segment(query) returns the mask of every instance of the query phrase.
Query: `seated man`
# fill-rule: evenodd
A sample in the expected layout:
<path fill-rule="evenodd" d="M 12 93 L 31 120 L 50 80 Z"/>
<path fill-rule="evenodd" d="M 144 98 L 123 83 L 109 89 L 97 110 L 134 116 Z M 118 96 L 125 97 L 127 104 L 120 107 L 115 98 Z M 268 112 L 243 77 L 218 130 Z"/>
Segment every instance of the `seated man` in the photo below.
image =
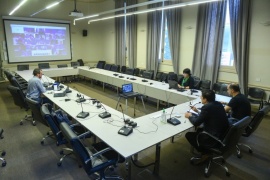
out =
<path fill-rule="evenodd" d="M 183 70 L 183 78 L 180 79 L 178 83 L 178 86 L 179 88 L 192 89 L 194 88 L 194 80 L 191 76 L 191 73 L 190 69 L 187 68 Z"/>
<path fill-rule="evenodd" d="M 251 116 L 251 106 L 249 101 L 246 96 L 240 93 L 240 89 L 238 84 L 231 84 L 227 86 L 227 91 L 230 96 L 232 96 L 232 98 L 228 104 L 224 103 L 225 105 L 225 111 L 228 112 L 231 110 L 232 111 L 231 116 L 231 118 L 229 118 L 229 123 L 232 124 L 243 118 L 247 116 Z"/>
<path fill-rule="evenodd" d="M 219 102 L 215 101 L 215 95 L 214 91 L 210 90 L 204 90 L 201 97 L 201 101 L 204 106 L 202 106 L 201 111 L 198 116 L 194 116 L 189 112 L 185 113 L 185 117 L 189 119 L 192 124 L 196 127 L 201 125 L 203 122 L 203 126 L 202 129 L 198 130 L 195 132 L 189 132 L 185 134 L 186 138 L 193 147 L 198 151 L 202 153 L 203 155 L 201 161 L 203 161 L 207 159 L 208 155 L 203 154 L 204 152 L 204 148 L 215 147 L 219 145 L 209 137 L 207 136 L 201 137 L 203 138 L 198 139 L 200 146 L 198 145 L 197 140 L 197 136 L 202 130 L 216 137 L 221 139 L 226 132 L 229 127 L 229 125 L 225 111 L 223 105 Z M 198 112 L 198 111 L 195 107 L 191 108 L 196 112 Z"/>
<path fill-rule="evenodd" d="M 28 84 L 26 97 L 30 98 L 42 104 L 44 103 L 48 103 L 50 102 L 46 97 L 42 96 L 44 95 L 42 94 L 46 92 L 46 88 L 43 85 L 41 81 L 42 75 L 42 70 L 38 68 L 35 68 L 33 71 L 34 78 L 33 76 L 33 78 L 29 80 Z"/>

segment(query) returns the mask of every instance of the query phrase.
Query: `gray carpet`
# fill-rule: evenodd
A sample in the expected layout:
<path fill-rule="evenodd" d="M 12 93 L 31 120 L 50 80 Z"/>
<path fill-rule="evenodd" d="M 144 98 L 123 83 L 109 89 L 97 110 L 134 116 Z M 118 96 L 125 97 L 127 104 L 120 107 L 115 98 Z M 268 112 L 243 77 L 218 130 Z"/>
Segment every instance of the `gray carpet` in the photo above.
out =
<path fill-rule="evenodd" d="M 51 180 L 58 179 L 93 179 L 93 177 L 88 177 L 82 168 L 79 168 L 75 157 L 71 156 L 66 158 L 63 162 L 62 166 L 58 168 L 57 163 L 60 157 L 59 152 L 64 145 L 58 147 L 53 139 L 48 138 L 43 146 L 39 142 L 49 129 L 45 126 L 39 123 L 35 127 L 29 122 L 24 122 L 24 125 L 19 125 L 19 121 L 28 113 L 14 105 L 11 95 L 6 89 L 7 83 L 0 83 L 0 112 L 1 116 L 0 125 L 4 130 L 4 139 L 0 140 L 0 149 L 4 148 L 7 153 L 5 157 L 7 162 L 7 167 L 0 167 L 0 179 L 47 179 Z M 270 138 L 269 134 L 270 130 L 270 118 L 268 117 L 262 121 L 260 126 L 252 136 L 248 138 L 242 138 L 241 141 L 253 146 L 254 153 L 250 155 L 246 149 L 242 150 L 243 156 L 240 160 L 234 154 L 227 158 L 227 166 L 231 174 L 230 178 L 226 177 L 225 173 L 222 168 L 214 165 L 212 170 L 212 174 L 209 179 L 269 179 L 270 175 L 270 146 L 268 146 Z M 158 177 L 152 174 L 153 166 L 144 169 L 138 168 L 132 165 L 132 179 L 145 179 L 149 180 L 156 179 L 173 179 L 204 179 L 204 165 L 195 166 L 191 165 L 189 161 L 192 156 L 190 152 L 190 147 L 183 135 L 178 135 L 172 144 L 169 139 L 161 143 L 161 156 L 160 173 Z M 106 89 L 104 93 L 101 87 L 96 85 L 93 87 L 87 82 L 70 83 L 70 87 L 76 86 L 82 92 L 92 97 L 99 99 L 104 103 L 114 108 L 118 98 L 116 92 L 110 89 Z M 138 154 L 138 164 L 147 164 L 153 162 L 155 155 L 155 148 L 152 147 Z M 126 173 L 125 164 L 119 164 L 115 171 L 109 173 L 114 174 L 118 174 L 124 177 Z M 146 105 L 147 113 L 156 112 L 156 105 L 147 101 Z M 136 111 L 136 116 L 140 116 L 145 114 L 140 101 L 138 101 Z M 133 103 L 129 100 L 129 115 L 133 116 Z M 90 141 L 85 143 L 91 143 L 91 139 Z"/>

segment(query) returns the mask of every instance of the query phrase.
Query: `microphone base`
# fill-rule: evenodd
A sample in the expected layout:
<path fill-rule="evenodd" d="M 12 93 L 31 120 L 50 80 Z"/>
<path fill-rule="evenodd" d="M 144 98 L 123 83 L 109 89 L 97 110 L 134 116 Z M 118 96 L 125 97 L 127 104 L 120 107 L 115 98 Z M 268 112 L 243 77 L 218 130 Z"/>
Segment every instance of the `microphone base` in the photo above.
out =
<path fill-rule="evenodd" d="M 108 112 L 102 112 L 104 113 L 100 113 L 99 116 L 99 117 L 103 119 L 106 118 L 111 117 L 111 114 Z"/>
<path fill-rule="evenodd" d="M 130 78 L 130 80 L 136 80 L 136 78 Z"/>
<path fill-rule="evenodd" d="M 81 103 L 86 101 L 86 99 L 82 98 L 80 98 L 76 100 L 77 103 Z"/>
<path fill-rule="evenodd" d="M 117 76 L 120 78 L 124 78 L 124 76 Z"/>
<path fill-rule="evenodd" d="M 118 132 L 118 134 L 126 136 L 130 135 L 133 131 L 133 128 L 131 127 L 127 127 L 125 126 L 121 128 Z"/>
<path fill-rule="evenodd" d="M 89 116 L 89 113 L 87 112 L 81 112 L 75 117 L 81 118 L 85 118 Z"/>
<path fill-rule="evenodd" d="M 167 118 L 167 123 L 171 124 L 175 126 L 181 124 L 181 123 L 178 119 L 174 118 L 169 118 L 168 120 Z"/>
<path fill-rule="evenodd" d="M 148 82 L 148 80 L 144 80 L 143 78 L 142 82 Z"/>

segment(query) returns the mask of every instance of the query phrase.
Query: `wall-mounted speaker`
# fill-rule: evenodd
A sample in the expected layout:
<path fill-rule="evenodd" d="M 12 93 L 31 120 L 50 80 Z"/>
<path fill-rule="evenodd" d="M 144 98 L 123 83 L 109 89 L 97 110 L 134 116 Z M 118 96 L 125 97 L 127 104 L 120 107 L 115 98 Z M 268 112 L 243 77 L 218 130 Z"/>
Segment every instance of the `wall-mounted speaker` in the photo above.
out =
<path fill-rule="evenodd" d="M 87 30 L 83 30 L 82 33 L 84 37 L 87 36 Z"/>

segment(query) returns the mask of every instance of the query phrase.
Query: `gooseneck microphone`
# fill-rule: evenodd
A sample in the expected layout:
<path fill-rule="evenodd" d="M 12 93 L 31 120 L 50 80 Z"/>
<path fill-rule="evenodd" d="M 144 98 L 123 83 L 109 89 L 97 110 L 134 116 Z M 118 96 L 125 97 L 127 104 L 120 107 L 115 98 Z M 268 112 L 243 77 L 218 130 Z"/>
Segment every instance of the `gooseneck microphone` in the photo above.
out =
<path fill-rule="evenodd" d="M 118 132 L 118 134 L 122 135 L 127 136 L 133 132 L 133 128 L 126 125 L 122 127 Z M 126 124 L 131 122 L 130 121 L 129 119 L 125 119 L 123 111 L 121 104 L 119 105 L 122 111 L 124 123 Z"/>
<path fill-rule="evenodd" d="M 169 120 L 168 118 L 167 121 L 167 122 L 173 125 L 177 125 L 181 123 L 178 119 L 174 117 L 172 118 L 171 116 L 175 107 L 176 106 L 173 106 L 170 116 Z"/>
<path fill-rule="evenodd" d="M 128 119 L 125 119 L 123 109 L 121 104 L 119 104 L 120 107 L 122 112 L 123 118 L 124 123 L 129 123 L 130 121 L 130 119 L 126 118 Z"/>
<path fill-rule="evenodd" d="M 189 111 L 188 112 L 194 107 L 198 104 L 202 103 L 200 102 L 195 103 L 194 105 L 190 104 L 190 108 L 191 107 Z"/>
<path fill-rule="evenodd" d="M 44 83 L 42 84 L 46 87 L 47 87 L 53 84 L 54 83 L 50 82 L 46 75 L 42 74 L 42 77 L 45 77 L 46 83 L 43 78 L 41 78 Z"/>
<path fill-rule="evenodd" d="M 81 103 L 86 101 L 86 100 L 83 95 L 81 95 L 78 89 L 74 86 L 72 87 L 77 91 L 77 95 L 78 99 L 76 101 L 77 103 Z"/>
<path fill-rule="evenodd" d="M 111 115 L 106 109 L 104 105 L 100 102 L 101 106 L 104 108 L 105 112 L 99 114 L 99 117 L 103 119 L 106 118 L 111 117 Z"/>
<path fill-rule="evenodd" d="M 79 118 L 85 118 L 90 115 L 89 114 L 88 112 L 84 112 L 83 109 L 82 103 L 80 103 L 81 105 L 82 111 L 76 116 Z"/>

